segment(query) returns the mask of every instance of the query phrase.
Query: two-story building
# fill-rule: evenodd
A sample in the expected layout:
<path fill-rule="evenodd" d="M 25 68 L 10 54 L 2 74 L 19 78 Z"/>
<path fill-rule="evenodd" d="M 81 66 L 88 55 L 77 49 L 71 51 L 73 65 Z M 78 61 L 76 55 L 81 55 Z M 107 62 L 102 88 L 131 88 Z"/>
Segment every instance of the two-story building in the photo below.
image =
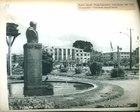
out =
<path fill-rule="evenodd" d="M 111 61 L 115 62 L 118 61 L 118 57 L 120 60 L 125 59 L 129 59 L 130 57 L 130 52 L 122 51 L 118 52 L 120 53 L 116 52 L 110 52 L 102 53 L 102 56 L 103 60 L 107 61 Z"/>
<path fill-rule="evenodd" d="M 63 61 L 61 62 L 68 60 L 79 61 L 81 63 L 87 63 L 89 61 L 90 57 L 90 53 L 89 52 L 85 52 L 81 49 L 76 48 L 72 47 L 65 47 L 55 46 L 49 47 L 51 46 L 46 46 L 45 49 L 50 53 L 53 55 L 53 60 L 56 61 Z"/>

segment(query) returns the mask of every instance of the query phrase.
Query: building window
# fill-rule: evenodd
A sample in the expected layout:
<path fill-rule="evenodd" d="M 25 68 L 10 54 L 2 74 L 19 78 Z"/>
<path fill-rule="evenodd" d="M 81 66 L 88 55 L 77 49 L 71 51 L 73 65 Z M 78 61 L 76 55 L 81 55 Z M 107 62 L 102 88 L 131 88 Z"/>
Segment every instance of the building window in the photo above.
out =
<path fill-rule="evenodd" d="M 61 55 L 62 51 L 63 50 L 59 49 L 59 55 Z"/>
<path fill-rule="evenodd" d="M 68 49 L 68 55 L 70 55 L 70 49 Z"/>
<path fill-rule="evenodd" d="M 55 47 L 55 55 L 57 55 L 57 49 Z"/>
<path fill-rule="evenodd" d="M 79 56 L 79 54 L 76 55 Z"/>
<path fill-rule="evenodd" d="M 64 60 L 66 60 L 66 55 L 64 55 Z"/>
<path fill-rule="evenodd" d="M 76 59 L 75 58 L 75 53 L 73 48 L 72 50 L 72 60 Z"/>
<path fill-rule="evenodd" d="M 62 58 L 59 54 L 59 60 L 62 60 Z"/>
<path fill-rule="evenodd" d="M 57 60 L 57 55 L 55 55 L 55 60 Z"/>
<path fill-rule="evenodd" d="M 83 54 L 80 55 L 83 56 Z"/>
<path fill-rule="evenodd" d="M 66 49 L 63 49 L 63 54 L 66 55 Z"/>

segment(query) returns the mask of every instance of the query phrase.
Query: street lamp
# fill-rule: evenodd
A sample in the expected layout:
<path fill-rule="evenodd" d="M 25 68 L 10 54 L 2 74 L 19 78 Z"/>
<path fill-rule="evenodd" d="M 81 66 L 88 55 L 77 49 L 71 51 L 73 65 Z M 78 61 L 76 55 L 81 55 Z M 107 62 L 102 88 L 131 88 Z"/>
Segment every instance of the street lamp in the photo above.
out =
<path fill-rule="evenodd" d="M 131 28 L 127 30 L 131 31 L 130 32 L 129 36 L 128 34 L 124 32 L 119 32 L 126 35 L 130 38 L 130 70 L 132 70 L 132 33 L 131 35 L 132 29 Z"/>

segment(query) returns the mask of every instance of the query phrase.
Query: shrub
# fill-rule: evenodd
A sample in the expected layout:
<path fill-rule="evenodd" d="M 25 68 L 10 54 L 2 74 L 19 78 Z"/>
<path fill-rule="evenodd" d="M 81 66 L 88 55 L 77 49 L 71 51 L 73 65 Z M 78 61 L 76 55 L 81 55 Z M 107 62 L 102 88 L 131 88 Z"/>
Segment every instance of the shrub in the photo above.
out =
<path fill-rule="evenodd" d="M 75 73 L 78 74 L 79 74 L 83 71 L 79 68 L 81 67 L 76 67 L 75 69 Z"/>
<path fill-rule="evenodd" d="M 124 77 L 125 72 L 124 71 L 123 69 L 119 68 L 120 69 L 116 68 L 111 71 L 111 76 L 112 78 L 119 77 Z"/>
<path fill-rule="evenodd" d="M 97 63 L 93 63 L 89 65 L 90 69 L 92 75 L 99 75 L 102 69 L 102 68 L 101 64 Z"/>
<path fill-rule="evenodd" d="M 85 72 L 86 76 L 91 76 L 91 72 L 89 71 L 87 71 Z"/>
<path fill-rule="evenodd" d="M 24 76 L 22 75 L 13 75 L 8 77 L 10 78 L 8 79 L 17 80 L 24 80 Z"/>
<path fill-rule="evenodd" d="M 61 67 L 60 72 L 67 72 L 69 70 L 66 68 L 62 68 Z"/>
<path fill-rule="evenodd" d="M 49 101 L 40 97 L 27 97 L 23 98 L 13 98 L 9 99 L 9 105 L 10 109 L 17 110 L 22 110 L 37 109 L 50 109 L 54 108 L 54 103 L 51 101 Z"/>
<path fill-rule="evenodd" d="M 42 74 L 45 75 L 46 75 L 52 71 L 53 67 L 53 60 L 52 55 L 48 53 L 48 52 L 43 50 L 42 55 Z"/>

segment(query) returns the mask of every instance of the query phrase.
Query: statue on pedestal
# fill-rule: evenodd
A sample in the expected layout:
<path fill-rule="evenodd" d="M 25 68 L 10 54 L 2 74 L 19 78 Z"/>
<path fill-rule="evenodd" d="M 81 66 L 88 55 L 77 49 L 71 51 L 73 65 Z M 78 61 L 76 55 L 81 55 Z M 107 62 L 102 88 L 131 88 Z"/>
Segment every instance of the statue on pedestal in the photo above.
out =
<path fill-rule="evenodd" d="M 36 30 L 36 23 L 35 23 L 31 21 L 30 23 L 30 27 L 28 28 L 27 29 L 26 34 L 27 42 L 28 43 L 24 44 L 24 95 L 27 96 L 32 96 L 41 95 L 42 93 L 42 44 L 40 43 L 38 43 L 38 32 Z"/>
<path fill-rule="evenodd" d="M 31 21 L 30 23 L 30 27 L 27 29 L 26 33 L 27 43 L 23 45 L 25 46 L 23 47 L 24 49 L 24 96 L 38 96 L 53 94 L 53 89 L 51 86 L 51 89 L 47 87 L 49 86 L 44 86 L 42 80 L 42 44 L 40 43 L 38 43 L 38 34 L 36 30 L 36 23 L 35 23 Z M 49 91 L 51 92 L 48 92 Z"/>
<path fill-rule="evenodd" d="M 38 43 L 38 32 L 36 30 L 36 23 L 32 21 L 30 23 L 30 27 L 27 29 L 26 34 L 27 39 L 27 43 Z"/>

